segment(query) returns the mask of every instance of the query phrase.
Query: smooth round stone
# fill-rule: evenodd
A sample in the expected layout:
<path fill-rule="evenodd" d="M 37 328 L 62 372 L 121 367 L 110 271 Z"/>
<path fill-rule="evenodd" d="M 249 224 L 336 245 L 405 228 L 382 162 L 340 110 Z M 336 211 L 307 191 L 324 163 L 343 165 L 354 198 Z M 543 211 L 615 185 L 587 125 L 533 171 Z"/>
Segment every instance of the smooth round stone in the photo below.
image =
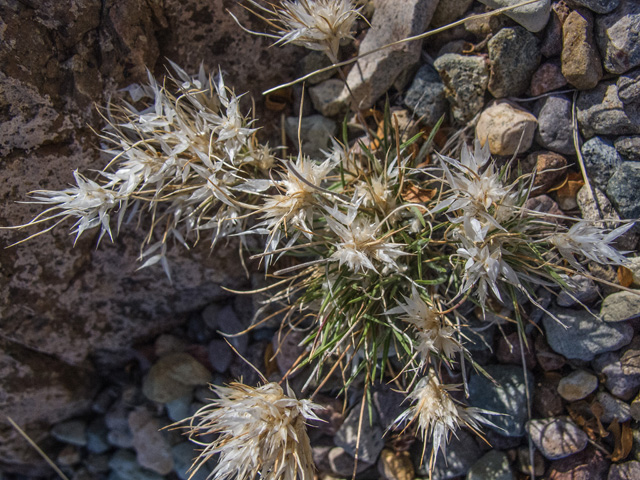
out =
<path fill-rule="evenodd" d="M 600 419 L 603 423 L 607 424 L 615 420 L 621 423 L 625 422 L 631 418 L 630 406 L 626 403 L 605 392 L 599 392 L 596 397 L 597 402 L 601 405 L 604 411 Z"/>
<path fill-rule="evenodd" d="M 588 438 L 584 432 L 567 417 L 555 417 L 557 418 L 535 419 L 528 422 L 526 427 L 531 439 L 540 452 L 548 459 L 555 460 L 567 457 L 581 451 L 587 446 Z"/>
<path fill-rule="evenodd" d="M 212 378 L 211 374 L 205 367 L 189 354 L 183 353 L 174 353 L 161 358 L 153 365 L 143 381 L 142 391 L 149 400 L 161 403 L 166 403 L 189 394 L 194 386 L 208 384 Z"/>
<path fill-rule="evenodd" d="M 488 142 L 491 154 L 505 156 L 525 152 L 531 147 L 537 125 L 537 118 L 527 111 L 508 101 L 500 100 L 491 103 L 481 114 L 476 127 L 476 136 L 483 144 Z"/>
<path fill-rule="evenodd" d="M 543 323 L 546 333 L 546 337 L 549 344 L 554 351 L 570 359 L 589 361 L 599 354 L 617 350 L 631 342 L 633 335 L 633 327 L 625 322 L 611 324 L 598 319 L 588 312 L 581 310 L 577 310 L 557 308 L 552 308 L 549 312 L 559 320 L 555 320 L 550 314 L 543 317 Z"/>
<path fill-rule="evenodd" d="M 628 320 L 640 316 L 640 289 L 636 292 L 622 291 L 611 294 L 605 298 L 601 305 L 600 314 L 603 320 L 607 322 L 618 322 Z"/>
<path fill-rule="evenodd" d="M 569 286 L 568 290 L 563 289 L 558 295 L 556 302 L 559 307 L 571 307 L 583 304 L 590 304 L 599 298 L 599 290 L 594 281 L 582 275 L 575 275 L 570 277 L 563 274 L 561 276 Z"/>
<path fill-rule="evenodd" d="M 586 398 L 589 395 L 598 387 L 598 380 L 596 376 L 589 373 L 584 370 L 578 370 L 573 372 L 569 375 L 561 379 L 558 386 L 558 392 L 567 401 L 572 402 Z"/>
<path fill-rule="evenodd" d="M 487 46 L 491 68 L 488 89 L 495 98 L 502 98 L 510 96 L 518 96 L 524 94 L 528 87 L 532 76 L 539 64 L 541 56 L 537 38 L 523 27 L 513 27 L 502 29 L 488 41 Z"/>
<path fill-rule="evenodd" d="M 543 147 L 549 150 L 563 154 L 575 154 L 571 124 L 571 114 L 572 102 L 570 98 L 565 95 L 559 94 L 548 96 L 538 100 L 534 106 L 534 113 L 537 117 L 538 121 L 538 129 L 536 133 L 536 141 Z"/>
<path fill-rule="evenodd" d="M 484 370 L 498 383 L 496 384 L 481 374 L 474 374 L 469 381 L 469 405 L 502 415 L 490 416 L 491 421 L 495 426 L 487 426 L 502 435 L 512 437 L 518 437 L 524 435 L 524 424 L 527 418 L 527 405 L 524 374 L 521 367 L 510 365 L 487 365 Z M 529 392 L 533 392 L 533 375 L 527 371 L 527 380 L 529 384 Z"/>
<path fill-rule="evenodd" d="M 495 450 L 491 450 L 478 460 L 471 468 L 467 474 L 466 480 L 513 480 L 514 476 L 510 466 L 509 460 L 504 452 Z"/>
<path fill-rule="evenodd" d="M 540 1 L 505 12 L 505 14 L 524 27 L 531 32 L 539 32 L 545 27 L 549 18 L 551 7 L 550 8 L 551 0 L 540 0 Z M 516 5 L 523 0 L 480 0 L 480 2 L 494 9 Z"/>

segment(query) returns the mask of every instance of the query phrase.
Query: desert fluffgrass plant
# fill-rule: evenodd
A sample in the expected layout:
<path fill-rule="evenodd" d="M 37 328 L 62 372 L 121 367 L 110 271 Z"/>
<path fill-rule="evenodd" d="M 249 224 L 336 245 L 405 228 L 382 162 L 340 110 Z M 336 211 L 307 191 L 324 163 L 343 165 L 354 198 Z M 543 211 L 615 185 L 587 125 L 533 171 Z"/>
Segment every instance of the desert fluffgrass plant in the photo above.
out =
<path fill-rule="evenodd" d="M 376 125 L 363 124 L 368 136 L 350 139 L 345 123 L 342 137 L 316 159 L 301 154 L 286 157 L 258 140 L 258 124 L 219 73 L 190 75 L 174 64 L 173 74 L 160 84 L 149 75 L 149 83 L 129 87 L 130 101 L 111 105 L 104 113 L 107 124 L 101 136 L 110 161 L 94 176 L 74 171 L 75 185 L 59 191 L 33 191 L 31 202 L 44 205 L 43 212 L 22 228 L 38 227 L 37 236 L 69 220 L 76 239 L 93 228 L 112 240 L 132 218 L 147 227 L 140 249 L 141 268 L 159 264 L 171 276 L 166 254 L 171 242 L 189 248 L 205 238 L 213 246 L 222 238 L 254 236 L 260 245 L 249 250 L 273 281 L 266 304 L 282 314 L 282 328 L 305 327 L 304 352 L 291 371 L 308 373 L 303 390 L 320 389 L 331 377 L 340 379 L 344 392 L 359 379 L 367 396 L 371 384 L 393 377 L 407 394 L 411 403 L 396 424 L 418 429 L 419 437 L 434 444 L 430 463 L 459 427 L 475 430 L 490 422 L 487 412 L 468 407 L 450 395 L 460 386 L 446 384 L 439 376 L 442 369 L 476 367 L 462 330 L 469 322 L 463 313 L 472 305 L 488 323 L 494 310 L 508 308 L 525 342 L 526 303 L 544 309 L 537 301 L 539 289 L 572 289 L 561 274 L 584 272 L 586 263 L 623 264 L 626 258 L 613 244 L 632 224 L 609 230 L 585 221 L 563 217 L 570 226 L 549 220 L 550 215 L 527 208 L 527 200 L 533 193 L 533 174 L 520 172 L 513 161 L 499 166 L 479 141 L 462 142 L 438 153 L 434 147 L 435 131 L 406 135 L 387 107 Z M 220 458 L 211 478 L 253 480 L 258 475 L 270 479 L 311 478 L 313 467 L 304 422 L 315 419 L 315 404 L 284 393 L 279 384 L 266 383 L 258 388 L 239 383 L 213 388 L 218 397 L 191 418 L 191 437 L 217 434 L 212 443 L 205 443 L 194 469 L 216 455 Z M 276 29 L 278 43 L 294 43 L 325 52 L 335 62 L 340 39 L 348 37 L 359 10 L 348 0 L 301 0 L 267 8 L 250 1 Z"/>

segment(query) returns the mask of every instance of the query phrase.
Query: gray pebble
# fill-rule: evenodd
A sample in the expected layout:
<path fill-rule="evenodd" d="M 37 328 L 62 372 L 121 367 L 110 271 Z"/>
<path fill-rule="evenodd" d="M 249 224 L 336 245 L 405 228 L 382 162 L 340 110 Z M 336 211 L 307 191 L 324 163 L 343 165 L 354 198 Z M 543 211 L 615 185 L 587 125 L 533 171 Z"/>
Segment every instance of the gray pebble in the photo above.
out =
<path fill-rule="evenodd" d="M 608 182 L 613 173 L 622 163 L 622 159 L 611 141 L 595 136 L 583 144 L 581 149 L 584 160 L 586 170 L 590 180 L 595 186 L 601 189 L 606 188 Z"/>
<path fill-rule="evenodd" d="M 444 85 L 437 71 L 429 65 L 423 65 L 416 74 L 411 85 L 405 95 L 404 104 L 412 110 L 416 116 L 418 116 L 425 125 L 432 126 L 446 113 L 448 105 L 446 100 L 445 89 Z"/>
<path fill-rule="evenodd" d="M 623 162 L 616 170 L 609 180 L 606 187 L 606 193 L 621 217 L 627 219 L 636 219 L 640 218 L 640 163 L 636 162 Z"/>
<path fill-rule="evenodd" d="M 357 451 L 359 459 L 365 463 L 372 464 L 376 462 L 378 456 L 384 447 L 383 430 L 379 422 L 378 416 L 375 409 L 371 411 L 374 418 L 370 419 L 366 408 L 363 414 L 366 418 L 362 418 L 360 436 L 358 432 L 360 421 L 360 408 L 353 408 L 336 434 L 334 441 L 335 445 L 344 449 L 350 456 L 355 457 L 356 453 L 356 447 L 359 436 L 360 440 Z"/>
<path fill-rule="evenodd" d="M 640 32 L 640 3 L 636 0 L 620 0 L 619 7 L 607 14 L 598 16 L 596 20 L 596 37 L 600 51 L 603 57 L 603 63 L 606 70 L 615 74 L 621 74 L 636 66 L 640 65 L 640 41 L 638 41 L 638 32 Z"/>
<path fill-rule="evenodd" d="M 630 406 L 626 403 L 605 392 L 599 392 L 596 397 L 597 402 L 601 405 L 604 411 L 600 419 L 603 423 L 607 424 L 612 422 L 615 420 L 621 423 L 625 422 L 631 418 L 630 410 Z"/>
<path fill-rule="evenodd" d="M 58 440 L 64 443 L 76 446 L 85 446 L 87 442 L 86 431 L 86 422 L 82 420 L 70 420 L 54 425 L 51 431 L 51 435 Z"/>
<path fill-rule="evenodd" d="M 478 460 L 471 468 L 467 474 L 466 480 L 513 480 L 514 476 L 509 463 L 509 460 L 505 453 L 497 450 L 491 450 Z"/>
<path fill-rule="evenodd" d="M 584 432 L 567 417 L 554 417 L 556 418 L 538 419 L 530 420 L 527 424 L 527 432 L 538 450 L 548 459 L 553 460 L 564 458 L 581 451 L 587 446 L 588 438 Z"/>
<path fill-rule="evenodd" d="M 576 104 L 579 127 L 587 139 L 595 135 L 620 135 L 640 133 L 640 113 L 630 109 L 625 109 L 625 106 L 618 96 L 618 87 L 614 81 L 605 81 L 598 84 L 594 89 L 580 92 Z"/>
<path fill-rule="evenodd" d="M 640 161 L 640 136 L 622 136 L 624 137 L 619 137 L 614 141 L 614 145 L 617 150 L 622 157 L 627 160 L 632 161 Z"/>
<path fill-rule="evenodd" d="M 583 6 L 588 8 L 594 12 L 600 14 L 608 13 L 615 9 L 619 4 L 620 0 L 573 0 L 573 3 Z"/>
<path fill-rule="evenodd" d="M 572 101 L 566 95 L 551 95 L 537 101 L 533 113 L 538 117 L 538 129 L 536 135 L 536 141 L 545 148 L 552 151 L 564 154 L 575 154 L 575 149 L 573 141 L 571 115 Z"/>

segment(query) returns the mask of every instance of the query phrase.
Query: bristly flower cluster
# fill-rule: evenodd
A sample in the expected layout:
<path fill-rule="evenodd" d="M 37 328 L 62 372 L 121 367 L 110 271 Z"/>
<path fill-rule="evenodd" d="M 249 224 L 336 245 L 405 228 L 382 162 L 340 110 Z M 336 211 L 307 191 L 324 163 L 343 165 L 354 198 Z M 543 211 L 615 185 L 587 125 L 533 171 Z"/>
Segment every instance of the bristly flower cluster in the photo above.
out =
<path fill-rule="evenodd" d="M 340 43 L 343 39 L 352 38 L 351 31 L 354 23 L 359 16 L 361 8 L 356 8 L 352 0 L 286 0 L 281 2 L 279 6 L 266 9 L 255 1 L 250 0 L 251 4 L 273 17 L 266 20 L 275 27 L 278 39 L 275 44 L 294 44 L 310 49 L 324 52 L 333 62 L 337 62 Z"/>
<path fill-rule="evenodd" d="M 34 192 L 32 202 L 47 206 L 29 225 L 53 223 L 40 234 L 71 218 L 76 238 L 93 228 L 112 239 L 132 215 L 148 228 L 140 249 L 144 267 L 158 263 L 169 273 L 166 255 L 169 239 L 191 248 L 207 233 L 213 245 L 220 237 L 253 235 L 263 243 L 251 251 L 277 279 L 267 302 L 283 315 L 282 328 L 305 326 L 305 354 L 296 368 L 311 367 L 305 388 L 315 382 L 321 385 L 339 368 L 345 389 L 360 378 L 369 384 L 386 379 L 393 370 L 392 356 L 404 365 L 397 380 L 406 387 L 413 405 L 398 419 L 416 424 L 425 441 L 431 439 L 437 453 L 460 426 L 478 430 L 486 412 L 468 408 L 452 399 L 453 386 L 442 384 L 436 373 L 443 367 L 455 369 L 474 364 L 461 329 L 470 304 L 482 312 L 480 321 L 489 321 L 491 309 L 504 309 L 522 332 L 527 302 L 537 306 L 537 289 L 553 287 L 570 288 L 560 274 L 583 271 L 587 261 L 609 264 L 623 263 L 626 259 L 612 244 L 631 224 L 608 231 L 582 220 L 569 227 L 546 221 L 543 214 L 524 207 L 532 192 L 530 175 L 513 176 L 509 165 L 497 168 L 486 147 L 461 145 L 460 156 L 432 154 L 435 131 L 403 140 L 387 109 L 378 125 L 368 125 L 369 140 L 343 138 L 318 157 L 280 158 L 256 137 L 257 129 L 241 101 L 224 83 L 221 74 L 190 76 L 174 65 L 175 76 L 161 87 L 151 76 L 148 85 L 129 88 L 133 101 L 107 110 L 108 125 L 102 136 L 112 160 L 92 179 L 74 171 L 76 185 L 62 190 Z M 312 463 L 303 422 L 314 418 L 314 404 L 288 396 L 274 383 L 255 388 L 235 384 L 214 389 L 220 398 L 197 414 L 193 434 L 219 433 L 218 439 L 205 446 L 199 465 L 216 453 L 221 456 L 213 475 L 216 479 L 294 478 L 310 478 Z M 301 9 L 332 3 L 307 1 Z M 277 261 L 284 255 L 292 261 L 283 268 Z M 312 38 L 308 32 L 297 35 L 296 40 Z"/>
<path fill-rule="evenodd" d="M 232 479 L 249 480 L 260 478 L 267 480 L 293 480 L 312 479 L 314 468 L 310 444 L 305 427 L 305 421 L 319 420 L 313 411 L 321 407 L 308 400 L 297 400 L 291 391 L 286 395 L 278 384 L 270 383 L 254 388 L 238 383 L 233 383 L 226 387 L 218 386 L 211 387 L 218 397 L 190 418 L 189 434 L 192 440 L 204 447 L 193 467 L 194 473 L 213 456 L 219 455 L 217 463 L 209 478 L 220 480 Z M 200 442 L 197 438 L 214 434 L 218 437 L 212 442 Z"/>

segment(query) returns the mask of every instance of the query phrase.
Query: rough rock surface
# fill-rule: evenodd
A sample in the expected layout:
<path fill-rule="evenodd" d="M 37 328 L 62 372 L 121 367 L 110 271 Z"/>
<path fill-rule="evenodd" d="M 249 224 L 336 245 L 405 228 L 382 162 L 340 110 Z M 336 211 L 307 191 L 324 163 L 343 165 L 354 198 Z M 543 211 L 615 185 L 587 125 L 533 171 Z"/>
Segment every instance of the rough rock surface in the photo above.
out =
<path fill-rule="evenodd" d="M 593 15 L 588 11 L 575 10 L 569 14 L 563 25 L 563 45 L 561 61 L 562 65 L 562 73 L 569 83 L 578 89 L 583 90 L 594 88 L 603 76 L 601 59 L 594 39 L 594 22 Z"/>
<path fill-rule="evenodd" d="M 257 100 L 257 116 L 264 115 L 261 89 L 293 77 L 297 57 L 305 52 L 294 47 L 268 48 L 269 40 L 241 33 L 226 11 L 228 7 L 247 27 L 263 28 L 238 3 L 221 0 L 166 0 L 162 2 L 79 0 L 57 1 L 49 0 L 36 2 L 2 2 L 0 6 L 1 29 L 0 56 L 0 186 L 0 227 L 25 224 L 43 209 L 37 206 L 15 203 L 27 199 L 27 191 L 64 188 L 71 182 L 74 168 L 85 171 L 105 165 L 97 150 L 100 143 L 90 127 L 99 130 L 104 123 L 94 105 L 103 105 L 116 90 L 146 79 L 148 67 L 155 75 L 163 75 L 167 58 L 194 72 L 201 63 L 214 72 L 219 64 L 238 93 L 250 91 Z M 174 285 L 153 268 L 136 271 L 141 236 L 126 226 L 114 244 L 105 241 L 97 248 L 91 234 L 74 243 L 63 227 L 10 249 L 0 248 L 0 335 L 4 340 L 3 364 L 12 365 L 0 388 L 3 413 L 10 412 L 23 427 L 36 422 L 56 422 L 81 411 L 87 400 L 84 371 L 61 362 L 79 365 L 88 357 L 103 352 L 116 351 L 152 337 L 185 321 L 181 312 L 191 311 L 228 295 L 219 288 L 223 281 L 237 289 L 244 281 L 238 258 L 230 251 L 210 256 L 206 246 L 187 254 L 178 250 L 170 254 Z M 11 458 L 15 466 L 41 464 L 3 423 L 0 433 L 0 448 L 4 460 Z M 21 232 L 0 230 L 0 242 L 3 248 L 38 231 L 34 228 Z M 36 370 L 39 375 L 17 392 L 13 378 L 31 377 Z M 29 433 L 38 442 L 40 429 L 30 428 Z M 20 414 L 14 413 L 30 402 L 31 407 Z"/>
<path fill-rule="evenodd" d="M 551 0 L 540 0 L 540 1 L 505 12 L 510 17 L 531 32 L 539 32 L 545 27 L 549 18 Z M 479 0 L 484 4 L 493 8 L 498 8 L 516 5 L 523 2 L 519 0 Z"/>
<path fill-rule="evenodd" d="M 531 147 L 537 125 L 537 119 L 530 113 L 509 101 L 503 100 L 491 104 L 481 113 L 476 129 L 476 136 L 483 144 L 488 141 L 490 150 L 493 155 L 511 155 L 517 152 L 521 153 L 526 151 Z"/>
<path fill-rule="evenodd" d="M 361 58 L 348 74 L 347 81 L 353 93 L 357 107 L 361 109 L 368 108 L 393 85 L 399 75 L 419 61 L 421 48 L 421 41 L 401 44 Z M 437 0 L 407 0 L 400 3 L 394 0 L 380 0 L 375 4 L 376 9 L 371 22 L 371 28 L 360 45 L 359 53 L 369 52 L 393 42 L 424 32 L 432 17 L 438 2 Z"/>

